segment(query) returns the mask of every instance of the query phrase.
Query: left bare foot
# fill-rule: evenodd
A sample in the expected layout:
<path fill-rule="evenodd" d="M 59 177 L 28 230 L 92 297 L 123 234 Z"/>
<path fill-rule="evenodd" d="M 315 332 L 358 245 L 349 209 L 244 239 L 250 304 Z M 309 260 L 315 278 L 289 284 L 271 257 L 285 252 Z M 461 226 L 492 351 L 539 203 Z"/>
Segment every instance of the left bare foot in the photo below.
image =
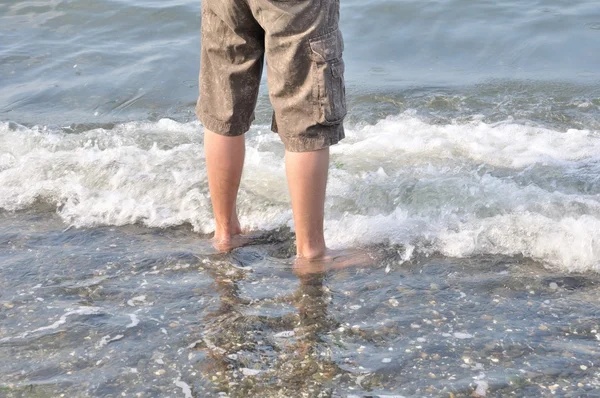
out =
<path fill-rule="evenodd" d="M 257 238 L 254 235 L 238 234 L 224 239 L 212 238 L 211 241 L 212 244 L 215 249 L 221 252 L 225 252 L 230 251 L 236 248 L 244 246 L 249 244 Z"/>

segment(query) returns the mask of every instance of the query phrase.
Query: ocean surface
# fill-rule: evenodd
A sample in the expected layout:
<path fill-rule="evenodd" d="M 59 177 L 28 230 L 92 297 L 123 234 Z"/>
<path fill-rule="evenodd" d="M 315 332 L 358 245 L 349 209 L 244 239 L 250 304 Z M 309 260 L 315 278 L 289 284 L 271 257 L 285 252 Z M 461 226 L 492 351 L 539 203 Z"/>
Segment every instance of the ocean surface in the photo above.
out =
<path fill-rule="evenodd" d="M 283 165 L 283 146 L 269 128 L 271 112 L 265 81 L 261 87 L 256 121 L 247 135 L 247 156 L 238 205 L 242 224 L 262 237 L 254 245 L 218 254 L 208 242 L 213 229 L 203 150 L 203 126 L 194 118 L 200 46 L 200 1 L 183 0 L 3 0 L 0 4 L 0 397 L 506 397 L 600 397 L 600 3 L 596 0 L 511 0 L 491 1 L 341 0 L 348 102 L 347 138 L 333 148 L 326 206 L 326 238 L 331 248 L 363 248 L 379 260 L 374 264 L 300 276 L 293 268 L 294 234 Z"/>

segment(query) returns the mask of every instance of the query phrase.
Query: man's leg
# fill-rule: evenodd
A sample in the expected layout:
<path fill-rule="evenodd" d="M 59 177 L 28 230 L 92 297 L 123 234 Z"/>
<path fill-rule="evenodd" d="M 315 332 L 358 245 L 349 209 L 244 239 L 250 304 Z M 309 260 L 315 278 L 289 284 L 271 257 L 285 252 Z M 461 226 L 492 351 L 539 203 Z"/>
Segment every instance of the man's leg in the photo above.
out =
<path fill-rule="evenodd" d="M 204 144 L 208 181 L 216 224 L 214 242 L 218 249 L 226 250 L 238 245 L 236 236 L 242 233 L 237 215 L 236 206 L 236 201 L 242 173 L 245 153 L 244 135 L 231 137 L 217 134 L 205 129 L 204 136 Z"/>
<path fill-rule="evenodd" d="M 196 114 L 205 127 L 204 144 L 209 186 L 216 224 L 214 242 L 216 249 L 226 251 L 246 243 L 248 238 L 242 235 L 236 212 L 236 200 L 241 177 L 245 151 L 243 134 L 247 132 L 254 117 L 254 109 L 256 104 L 264 60 L 264 31 L 254 18 L 246 0 L 202 0 L 202 43 L 200 77 L 200 93 L 196 108 Z"/>
<path fill-rule="evenodd" d="M 289 190 L 291 195 L 296 237 L 297 253 L 298 257 L 310 260 L 324 257 L 326 249 L 323 230 L 324 210 L 324 205 L 329 163 L 329 147 L 309 152 L 294 152 L 286 151 L 286 171 Z"/>
<path fill-rule="evenodd" d="M 329 257 L 325 244 L 323 227 L 325 195 L 329 163 L 329 146 L 336 144 L 344 137 L 343 121 L 346 111 L 344 82 L 343 46 L 343 40 L 338 28 L 339 12 L 339 0 L 315 0 L 293 1 L 255 0 L 257 14 L 264 16 L 260 21 L 266 33 L 265 40 L 267 75 L 270 99 L 274 109 L 272 128 L 281 138 L 286 150 L 286 173 L 291 196 L 296 236 L 297 255 L 299 260 L 314 260 Z"/>

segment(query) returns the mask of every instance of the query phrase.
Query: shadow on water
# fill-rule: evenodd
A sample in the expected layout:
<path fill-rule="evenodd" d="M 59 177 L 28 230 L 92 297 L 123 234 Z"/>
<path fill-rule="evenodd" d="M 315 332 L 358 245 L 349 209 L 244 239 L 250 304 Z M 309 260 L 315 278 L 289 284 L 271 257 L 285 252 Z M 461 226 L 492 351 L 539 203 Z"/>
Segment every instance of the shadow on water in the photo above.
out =
<path fill-rule="evenodd" d="M 372 247 L 382 260 L 371 267 L 359 266 L 300 275 L 292 268 L 293 237 L 288 230 L 274 231 L 261 244 L 219 254 L 210 251 L 209 242 L 183 227 L 161 230 L 132 226 L 66 230 L 58 217 L 31 213 L 2 213 L 0 225 L 0 395 L 10 397 L 96 396 L 275 397 L 326 397 L 455 396 L 594 396 L 600 384 L 597 368 L 600 340 L 598 274 L 567 274 L 547 268 L 523 258 L 490 256 L 464 259 L 419 255 L 403 263 L 396 247 Z"/>

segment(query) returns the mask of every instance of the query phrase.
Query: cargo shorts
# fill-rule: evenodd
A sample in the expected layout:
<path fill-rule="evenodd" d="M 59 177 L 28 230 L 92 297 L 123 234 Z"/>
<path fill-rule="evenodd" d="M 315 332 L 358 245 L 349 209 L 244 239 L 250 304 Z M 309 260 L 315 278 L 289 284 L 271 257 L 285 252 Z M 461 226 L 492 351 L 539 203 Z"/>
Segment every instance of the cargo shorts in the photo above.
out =
<path fill-rule="evenodd" d="M 343 41 L 339 26 L 339 0 L 202 0 L 201 56 L 199 94 L 196 110 L 196 115 L 207 129 L 224 136 L 240 136 L 248 130 L 252 124 L 265 57 L 270 101 L 273 107 L 272 130 L 278 133 L 287 151 L 301 152 L 318 150 L 337 143 L 344 137 L 343 120 L 346 114 L 343 50 Z"/>

